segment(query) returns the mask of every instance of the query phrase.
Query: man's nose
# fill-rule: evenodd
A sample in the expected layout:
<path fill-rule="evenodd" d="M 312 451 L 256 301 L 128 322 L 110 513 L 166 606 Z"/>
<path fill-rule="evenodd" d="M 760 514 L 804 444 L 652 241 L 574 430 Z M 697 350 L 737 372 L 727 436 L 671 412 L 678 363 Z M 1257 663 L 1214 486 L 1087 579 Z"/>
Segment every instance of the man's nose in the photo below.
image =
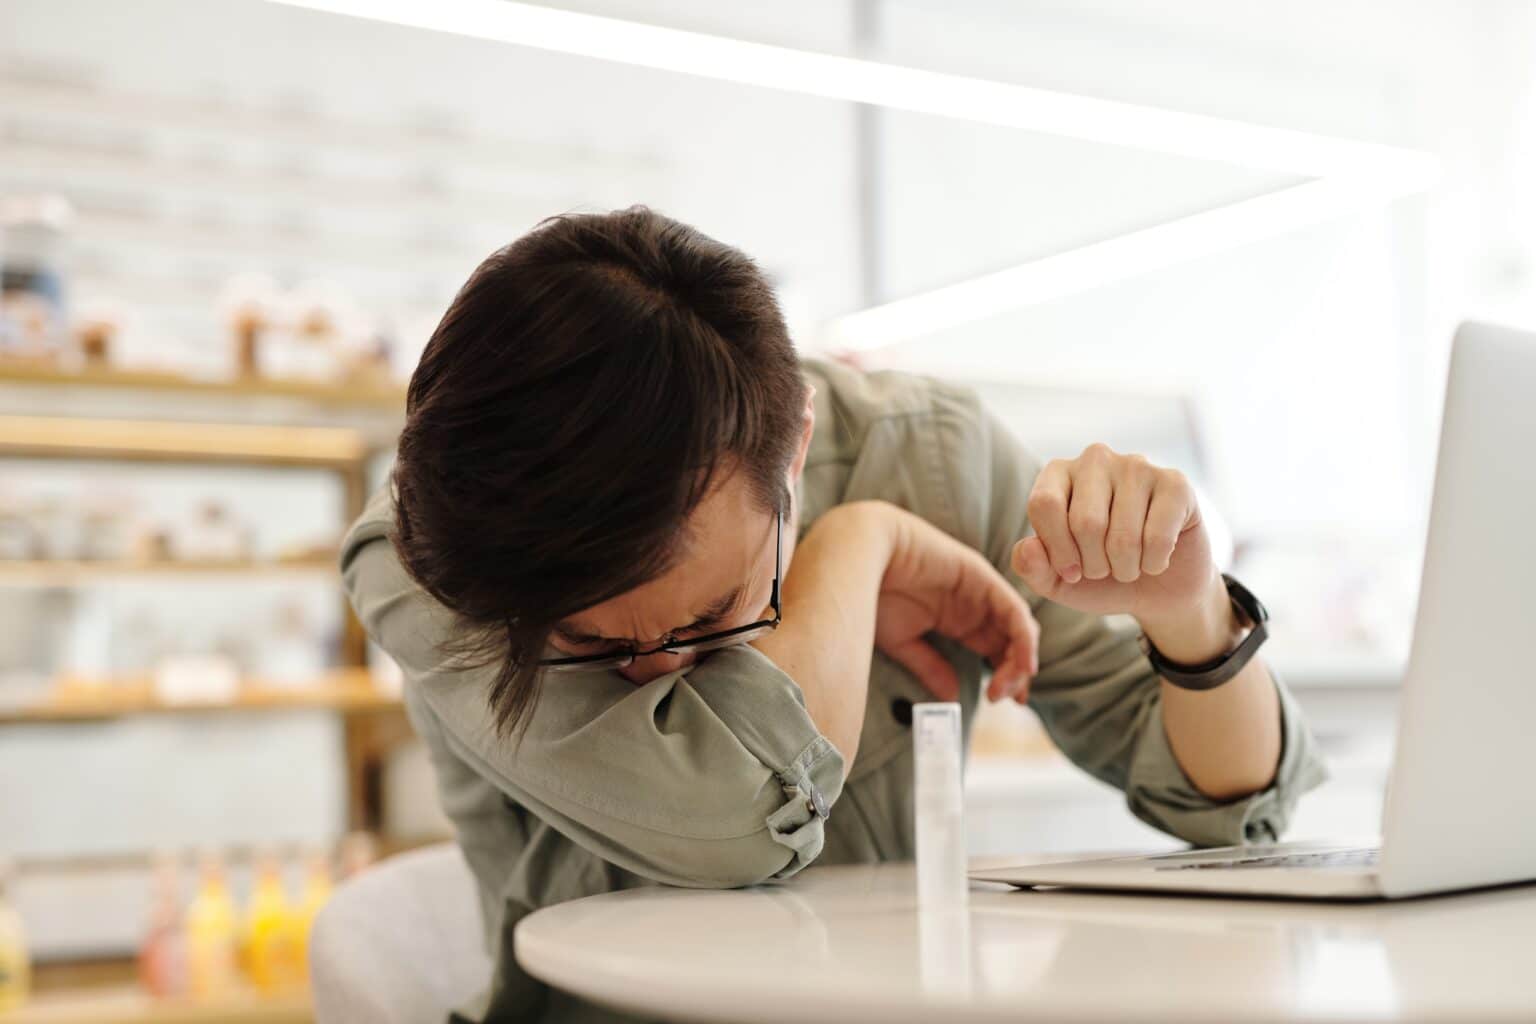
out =
<path fill-rule="evenodd" d="M 694 662 L 696 656 L 692 654 L 681 655 L 665 653 L 658 653 L 635 658 L 629 665 L 618 670 L 625 678 L 636 685 L 643 685 L 665 674 L 690 665 Z"/>

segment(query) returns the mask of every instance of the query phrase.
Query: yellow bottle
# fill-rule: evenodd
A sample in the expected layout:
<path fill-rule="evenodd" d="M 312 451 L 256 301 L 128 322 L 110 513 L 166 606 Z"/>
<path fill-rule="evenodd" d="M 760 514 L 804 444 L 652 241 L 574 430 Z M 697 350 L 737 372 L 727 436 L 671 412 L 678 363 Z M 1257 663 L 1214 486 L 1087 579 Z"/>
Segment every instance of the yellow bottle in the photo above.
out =
<path fill-rule="evenodd" d="M 298 979 L 291 911 L 277 859 L 265 855 L 258 862 L 250 901 L 247 911 L 245 936 L 249 977 L 258 991 L 268 994 L 284 991 L 296 986 Z"/>
<path fill-rule="evenodd" d="M 301 978 L 308 980 L 308 958 L 310 934 L 316 917 L 330 897 L 332 889 L 329 859 L 324 853 L 317 853 L 310 856 L 303 895 L 293 919 L 297 967 Z"/>
<path fill-rule="evenodd" d="M 205 856 L 200 867 L 200 880 L 197 892 L 187 910 L 185 919 L 188 990 L 193 997 L 205 999 L 227 995 L 236 982 L 236 913 L 222 864 L 216 856 Z"/>
<path fill-rule="evenodd" d="M 6 897 L 6 884 L 10 873 L 8 864 L 0 862 L 0 1014 L 19 1007 L 27 1000 L 30 984 L 30 962 L 20 915 L 8 904 Z"/>

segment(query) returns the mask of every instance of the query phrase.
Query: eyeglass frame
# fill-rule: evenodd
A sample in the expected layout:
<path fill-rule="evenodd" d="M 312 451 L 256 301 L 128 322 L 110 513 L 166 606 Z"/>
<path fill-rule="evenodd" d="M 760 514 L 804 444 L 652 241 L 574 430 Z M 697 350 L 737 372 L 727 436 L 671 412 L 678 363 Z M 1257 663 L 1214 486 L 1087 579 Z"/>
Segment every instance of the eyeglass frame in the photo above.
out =
<path fill-rule="evenodd" d="M 668 641 L 649 649 L 621 648 L 619 652 L 540 659 L 536 664 L 540 670 L 558 673 L 591 668 L 626 668 L 638 658 L 660 653 L 679 655 L 687 654 L 701 646 L 759 631 L 738 641 L 709 648 L 712 652 L 740 645 L 776 629 L 782 620 L 781 600 L 783 509 L 781 505 L 776 514 L 775 567 L 770 600 L 772 617 L 729 629 L 683 640 Z"/>

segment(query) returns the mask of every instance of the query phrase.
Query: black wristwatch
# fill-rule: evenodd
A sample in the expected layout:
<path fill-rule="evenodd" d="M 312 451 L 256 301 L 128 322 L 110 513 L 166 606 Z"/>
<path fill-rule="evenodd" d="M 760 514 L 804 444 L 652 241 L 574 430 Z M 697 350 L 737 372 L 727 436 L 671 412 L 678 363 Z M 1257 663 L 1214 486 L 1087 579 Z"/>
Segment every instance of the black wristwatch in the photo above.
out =
<path fill-rule="evenodd" d="M 1241 643 L 1230 652 L 1210 661 L 1193 666 L 1177 664 L 1166 659 L 1154 646 L 1144 632 L 1140 635 L 1140 644 L 1151 665 L 1163 679 L 1180 688 L 1198 691 L 1210 690 L 1230 680 L 1244 668 L 1267 638 L 1268 611 L 1257 597 L 1232 576 L 1223 573 L 1222 578 L 1234 607 L 1245 617 L 1251 628 Z"/>

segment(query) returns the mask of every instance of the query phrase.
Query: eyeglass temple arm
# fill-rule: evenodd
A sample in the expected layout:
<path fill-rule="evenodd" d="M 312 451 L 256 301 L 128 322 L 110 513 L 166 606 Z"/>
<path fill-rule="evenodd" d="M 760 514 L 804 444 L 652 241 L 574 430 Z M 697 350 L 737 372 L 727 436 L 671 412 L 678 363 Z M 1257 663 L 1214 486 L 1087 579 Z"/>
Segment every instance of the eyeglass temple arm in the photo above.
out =
<path fill-rule="evenodd" d="M 782 536 L 784 512 L 781 505 L 778 514 L 775 566 L 775 572 L 772 587 L 771 599 L 776 618 L 781 616 L 782 545 Z"/>

